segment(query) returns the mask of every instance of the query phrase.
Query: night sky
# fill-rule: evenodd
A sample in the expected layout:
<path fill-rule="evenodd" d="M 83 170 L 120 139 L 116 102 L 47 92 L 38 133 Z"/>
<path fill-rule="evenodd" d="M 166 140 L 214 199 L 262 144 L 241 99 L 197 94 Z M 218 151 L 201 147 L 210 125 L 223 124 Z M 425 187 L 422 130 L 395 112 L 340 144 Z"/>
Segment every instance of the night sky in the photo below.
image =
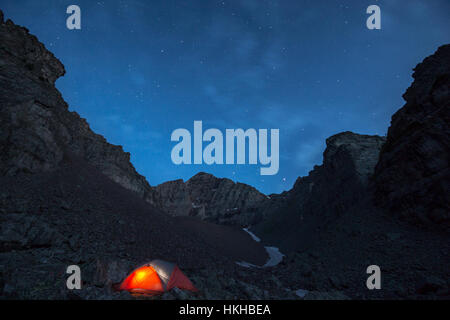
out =
<path fill-rule="evenodd" d="M 131 159 L 138 172 L 146 176 L 151 186 L 177 178 L 188 179 L 200 170 L 252 185 L 265 193 L 280 192 L 291 188 L 297 177 L 307 175 L 315 164 L 321 164 L 326 138 L 342 131 L 386 135 L 391 115 L 403 105 L 402 95 L 411 82 L 412 68 L 441 45 L 450 42 L 450 0 L 401 0 L 305 1 L 301 0 L 269 1 L 260 0 L 220 1 L 211 0 L 109 1 L 75 0 L 71 1 L 1 0 L 0 5 L 7 17 L 31 30 L 65 65 L 67 74 L 55 83 L 71 108 L 87 120 L 94 131 L 105 136 L 110 143 L 122 145 L 131 155 Z M 202 120 L 204 129 L 280 128 L 280 169 L 276 176 L 260 176 L 259 165 L 174 165 L 169 157 L 174 143 L 170 141 L 171 132 L 178 128 L 187 128 L 193 133 L 193 120 Z M 66 28 L 66 8 L 72 4 L 80 5 L 82 13 L 82 29 L 71 31 Z M 381 30 L 367 30 L 366 25 L 366 7 L 376 3 L 381 9 Z"/>

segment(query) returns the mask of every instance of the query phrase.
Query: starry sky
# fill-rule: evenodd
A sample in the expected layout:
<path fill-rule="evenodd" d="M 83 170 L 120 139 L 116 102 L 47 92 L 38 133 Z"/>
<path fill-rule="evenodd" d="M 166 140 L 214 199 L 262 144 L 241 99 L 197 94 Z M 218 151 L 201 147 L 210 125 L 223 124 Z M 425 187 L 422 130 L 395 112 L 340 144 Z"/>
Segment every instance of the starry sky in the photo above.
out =
<path fill-rule="evenodd" d="M 267 194 L 289 190 L 297 177 L 307 175 L 315 164 L 321 164 L 326 138 L 341 131 L 385 135 L 393 113 L 403 105 L 402 95 L 411 82 L 412 68 L 441 45 L 450 42 L 450 0 L 340 0 L 283 0 L 277 1 L 255 0 L 226 1 L 206 0 L 166 0 L 162 1 L 114 0 L 103 1 L 83 0 L 1 0 L 0 5 L 7 17 L 31 30 L 65 65 L 67 72 L 56 84 L 73 111 L 85 117 L 94 131 L 105 136 L 110 143 L 121 145 L 129 152 L 135 168 L 153 185 L 178 178 L 187 179 L 201 171 L 252 185 Z M 276 176 L 260 176 L 260 165 L 174 165 L 170 156 L 174 143 L 170 141 L 171 132 L 178 128 L 187 128 L 193 133 L 193 120 L 202 120 L 204 129 L 261 128 L 280 130 L 280 169 Z M 67 30 L 66 25 L 66 8 L 73 4 L 79 5 L 82 13 L 82 30 Z M 373 3 L 381 8 L 381 30 L 367 30 L 366 25 L 366 8 Z"/>

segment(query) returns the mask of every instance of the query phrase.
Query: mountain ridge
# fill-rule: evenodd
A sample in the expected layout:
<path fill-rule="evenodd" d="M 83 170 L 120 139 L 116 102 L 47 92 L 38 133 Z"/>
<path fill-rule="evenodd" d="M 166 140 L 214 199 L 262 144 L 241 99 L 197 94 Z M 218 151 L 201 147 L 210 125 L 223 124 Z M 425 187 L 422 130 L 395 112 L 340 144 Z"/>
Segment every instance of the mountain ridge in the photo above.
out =
<path fill-rule="evenodd" d="M 199 172 L 185 182 L 181 180 L 168 181 L 153 188 L 155 192 L 154 193 L 153 203 L 164 211 L 172 215 L 179 216 L 194 216 L 201 219 L 213 222 L 225 224 L 237 224 L 243 226 L 253 224 L 260 219 L 255 210 L 262 205 L 268 198 L 252 186 L 225 178 L 218 178 L 211 174 L 203 172 Z"/>

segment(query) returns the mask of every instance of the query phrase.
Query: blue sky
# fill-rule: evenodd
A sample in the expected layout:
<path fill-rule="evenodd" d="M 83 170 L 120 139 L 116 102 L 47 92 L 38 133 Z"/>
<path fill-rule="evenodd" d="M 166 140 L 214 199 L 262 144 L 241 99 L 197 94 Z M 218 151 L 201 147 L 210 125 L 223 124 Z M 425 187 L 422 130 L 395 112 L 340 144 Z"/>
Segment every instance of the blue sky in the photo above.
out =
<path fill-rule="evenodd" d="M 153 185 L 178 178 L 187 179 L 201 170 L 252 185 L 265 193 L 280 192 L 291 188 L 296 177 L 307 175 L 315 164 L 321 164 L 327 136 L 348 130 L 365 134 L 386 134 L 391 115 L 403 105 L 402 95 L 411 82 L 412 68 L 440 46 L 450 42 L 450 0 L 322 1 L 273 1 L 257 0 L 227 1 L 204 0 L 176 1 L 118 1 L 69 1 L 1 0 L 0 7 L 7 17 L 31 30 L 65 65 L 67 74 L 55 83 L 71 108 L 87 120 L 94 131 L 106 137 L 110 143 L 122 145 L 131 155 L 131 159 L 137 170 Z M 276 176 L 260 176 L 259 165 L 174 165 L 169 157 L 174 143 L 170 141 L 171 132 L 179 127 L 193 130 L 193 120 L 203 120 L 203 128 L 244 128 L 280 128 L 280 170 Z M 74 31 L 66 29 L 66 8 L 73 3 L 79 5 L 82 12 L 82 29 Z M 366 7 L 375 3 L 381 8 L 382 30 L 367 30 L 366 25 Z"/>

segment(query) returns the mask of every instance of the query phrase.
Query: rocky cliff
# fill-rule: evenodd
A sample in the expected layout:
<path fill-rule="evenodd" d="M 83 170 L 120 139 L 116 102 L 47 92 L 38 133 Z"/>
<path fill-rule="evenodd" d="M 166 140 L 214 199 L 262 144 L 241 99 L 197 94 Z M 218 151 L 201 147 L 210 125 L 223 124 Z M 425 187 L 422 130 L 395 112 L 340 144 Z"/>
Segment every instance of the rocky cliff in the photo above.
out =
<path fill-rule="evenodd" d="M 302 177 L 298 178 L 293 188 L 288 194 L 289 197 L 299 201 L 299 215 L 316 215 L 333 209 L 333 215 L 339 216 L 346 208 L 353 205 L 359 200 L 366 190 L 368 186 L 369 179 L 372 175 L 379 156 L 379 152 L 385 141 L 385 138 L 379 136 L 361 135 L 350 132 L 345 132 L 329 137 L 326 141 L 326 148 L 323 154 L 323 164 L 314 168 L 307 177 Z"/>
<path fill-rule="evenodd" d="M 415 68 L 413 76 L 414 81 L 403 96 L 407 103 L 393 115 L 386 142 L 381 152 L 379 162 L 376 167 L 374 180 L 376 191 L 375 201 L 380 207 L 385 208 L 392 214 L 422 225 L 439 225 L 450 230 L 450 109 L 450 45 L 446 45 L 439 48 L 434 54 L 427 58 Z"/>
<path fill-rule="evenodd" d="M 302 239 L 312 239 L 317 232 L 333 223 L 342 215 L 362 201 L 366 196 L 370 178 L 377 162 L 380 150 L 386 139 L 378 136 L 361 135 L 350 132 L 344 132 L 331 137 L 326 140 L 326 148 L 323 154 L 323 165 L 315 166 L 308 176 L 298 178 L 291 190 L 280 195 L 271 197 L 270 204 L 260 210 L 262 214 L 266 219 L 254 228 L 255 232 L 268 242 L 277 244 L 289 250 L 311 244 Z"/>
<path fill-rule="evenodd" d="M 151 188 L 145 178 L 137 173 L 130 161 L 130 154 L 123 151 L 122 147 L 109 144 L 102 136 L 94 133 L 89 127 L 88 123 L 75 112 L 70 112 L 67 105 L 54 85 L 56 80 L 65 74 L 65 69 L 61 62 L 38 41 L 26 28 L 15 25 L 11 20 L 4 21 L 3 12 L 0 17 L 0 175 L 14 175 L 21 171 L 33 173 L 53 170 L 58 167 L 63 159 L 71 154 L 75 154 L 94 166 L 111 179 L 126 188 L 136 192 L 144 199 L 150 198 Z"/>
<path fill-rule="evenodd" d="M 138 174 L 130 161 L 130 154 L 123 151 L 122 147 L 109 144 L 104 137 L 93 132 L 86 121 L 75 112 L 70 112 L 68 106 L 55 86 L 55 81 L 66 73 L 62 63 L 37 40 L 26 28 L 16 25 L 10 20 L 4 21 L 2 13 L 0 23 L 0 175 L 12 176 L 22 172 L 35 173 L 52 171 L 58 168 L 65 158 L 81 158 L 98 169 L 109 178 L 126 188 L 137 193 L 140 197 L 172 215 L 198 216 L 202 219 L 227 224 L 241 224 L 246 225 L 257 222 L 258 216 L 255 210 L 267 197 L 248 185 L 233 182 L 228 179 L 219 179 L 207 174 L 200 173 L 184 183 L 180 180 L 165 183 L 154 188 L 150 186 L 144 177 Z"/>
<path fill-rule="evenodd" d="M 240 183 L 236 183 L 228 179 L 222 178 L 218 178 L 210 174 L 200 172 L 185 182 L 181 180 L 170 181 L 154 187 L 153 203 L 164 211 L 174 216 L 194 216 L 204 220 L 224 224 L 232 224 L 246 226 L 259 222 L 262 216 L 259 214 L 257 209 L 264 206 L 268 199 L 267 197 L 254 188 L 248 185 Z"/>

